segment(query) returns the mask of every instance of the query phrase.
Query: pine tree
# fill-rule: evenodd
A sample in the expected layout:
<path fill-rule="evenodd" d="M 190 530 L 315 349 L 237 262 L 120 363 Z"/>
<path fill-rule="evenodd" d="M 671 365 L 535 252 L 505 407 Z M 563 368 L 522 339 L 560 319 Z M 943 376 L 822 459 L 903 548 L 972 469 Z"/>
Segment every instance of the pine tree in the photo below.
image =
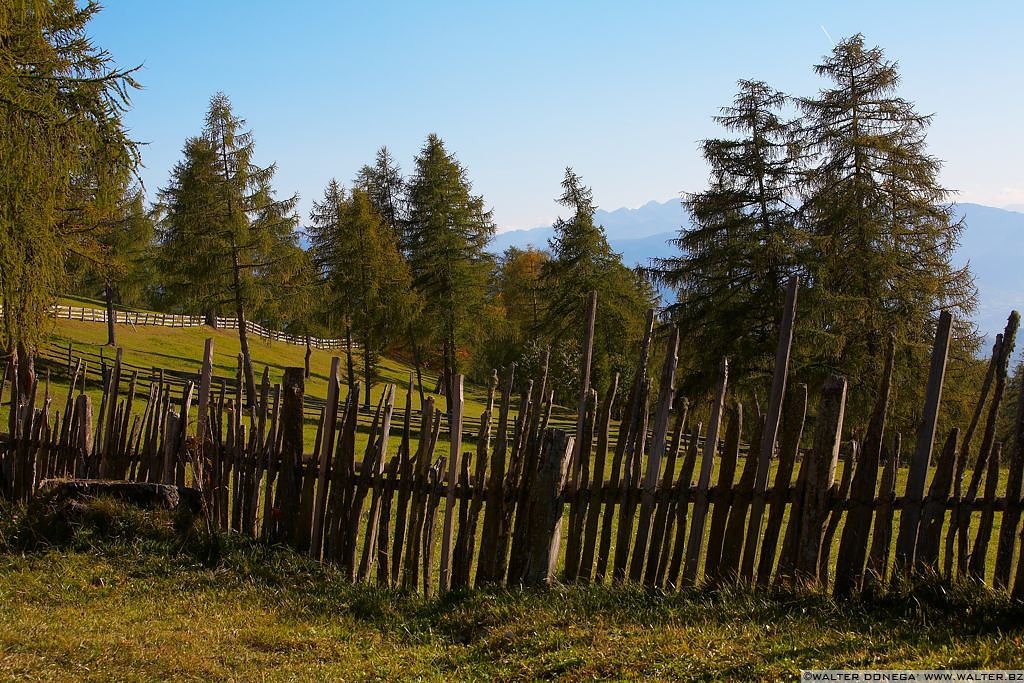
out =
<path fill-rule="evenodd" d="M 485 248 L 495 230 L 491 212 L 485 208 L 483 198 L 472 194 L 472 187 L 465 170 L 454 155 L 448 153 L 440 137 L 431 133 L 415 161 L 415 172 L 408 185 L 408 213 L 405 230 L 407 254 L 415 288 L 422 297 L 424 306 L 423 316 L 442 352 L 443 380 L 446 392 L 450 397 L 451 379 L 460 369 L 460 347 L 474 344 L 482 333 L 474 318 L 485 303 L 486 291 L 492 260 Z"/>
<path fill-rule="evenodd" d="M 924 369 L 939 309 L 952 308 L 964 318 L 974 307 L 975 290 L 968 268 L 954 268 L 950 261 L 964 222 L 954 219 L 948 191 L 937 182 L 941 163 L 926 152 L 926 133 L 931 117 L 917 113 L 911 103 L 895 94 L 900 80 L 896 64 L 886 60 L 881 48 L 866 49 L 861 34 L 840 42 L 814 71 L 834 83 L 815 97 L 798 100 L 803 116 L 802 144 L 810 156 L 803 187 L 807 243 L 801 258 L 809 272 L 810 284 L 798 334 L 804 361 L 821 376 L 830 371 L 847 375 L 853 392 L 852 405 L 867 405 L 857 394 L 877 387 L 889 332 L 895 332 L 900 351 L 911 354 L 914 361 L 901 366 Z M 971 348 L 973 336 L 961 334 L 961 343 Z"/>
<path fill-rule="evenodd" d="M 104 166 L 132 171 L 137 163 L 136 147 L 122 125 L 121 116 L 129 104 L 128 91 L 137 86 L 130 71 L 116 69 L 110 55 L 86 36 L 86 26 L 100 8 L 96 2 L 77 3 L 73 0 L 40 0 L 32 2 L 4 3 L 0 11 L 0 133 L 0 267 L 0 300 L 4 313 L 4 346 L 18 358 L 19 383 L 24 390 L 34 377 L 33 361 L 35 348 L 46 329 L 47 312 L 64 280 L 64 264 L 74 227 L 66 221 L 69 208 L 84 197 L 73 188 L 75 178 L 90 175 L 101 157 Z"/>
<path fill-rule="evenodd" d="M 404 200 L 406 182 L 397 163 L 385 145 L 378 150 L 374 165 L 365 165 L 360 169 L 354 185 L 364 190 L 368 195 L 376 212 L 386 226 L 392 231 L 397 242 L 401 246 L 405 243 L 403 227 L 405 217 Z"/>
<path fill-rule="evenodd" d="M 164 280 L 164 296 L 169 304 L 185 310 L 201 309 L 212 323 L 225 310 L 231 310 L 237 318 L 247 402 L 255 402 L 256 388 L 248 341 L 248 316 L 254 313 L 267 321 L 283 314 L 292 298 L 302 298 L 309 281 L 302 269 L 305 263 L 295 230 L 298 218 L 294 211 L 298 196 L 277 200 L 271 184 L 277 166 L 259 167 L 253 163 L 254 142 L 251 131 L 243 131 L 245 121 L 234 114 L 228 99 L 222 92 L 212 96 L 202 135 L 186 141 L 183 160 L 174 167 L 169 185 L 161 191 L 161 220 L 159 226 L 159 257 Z"/>
<path fill-rule="evenodd" d="M 728 356 L 735 376 L 745 378 L 770 372 L 787 278 L 798 270 L 794 199 L 797 160 L 792 142 L 792 125 L 780 117 L 788 97 L 762 82 L 741 80 L 731 107 L 724 107 L 715 121 L 737 138 L 704 140 L 700 147 L 712 173 L 708 190 L 687 195 L 684 202 L 693 224 L 683 228 L 674 243 L 681 252 L 679 256 L 654 260 L 652 271 L 656 278 L 679 291 L 679 301 L 669 307 L 669 313 L 678 321 L 688 343 L 684 344 L 691 362 L 687 381 L 692 391 L 711 388 L 722 356 Z"/>
<path fill-rule="evenodd" d="M 116 345 L 113 315 L 115 304 L 140 305 L 144 303 L 147 294 L 153 287 L 151 268 L 154 227 L 153 220 L 145 208 L 141 186 L 133 184 L 124 188 L 111 207 L 94 201 L 86 204 L 94 210 L 83 211 L 83 224 L 69 247 L 71 251 L 67 262 L 68 282 L 71 290 L 89 296 L 102 296 L 106 302 L 108 318 L 108 345 Z"/>
<path fill-rule="evenodd" d="M 548 243 L 552 258 L 542 267 L 541 278 L 545 306 L 539 329 L 558 351 L 558 345 L 578 343 L 585 325 L 587 295 L 592 291 L 597 291 L 598 302 L 592 361 L 592 384 L 603 392 L 614 370 L 628 370 L 634 343 L 641 337 L 646 311 L 652 304 L 653 294 L 643 277 L 623 264 L 620 255 L 612 250 L 602 227 L 594 223 L 595 207 L 591 191 L 571 168 L 567 168 L 562 184 L 563 192 L 557 201 L 572 212 L 569 218 L 558 218 L 553 225 L 555 235 Z M 574 395 L 575 387 L 563 387 L 566 396 Z"/>
<path fill-rule="evenodd" d="M 327 295 L 325 303 L 344 317 L 362 348 L 367 391 L 363 392 L 364 404 L 368 409 L 370 403 L 369 390 L 375 377 L 380 355 L 387 346 L 405 332 L 404 323 L 412 312 L 411 279 L 407 265 L 399 251 L 395 236 L 376 211 L 368 193 L 360 188 L 354 189 L 349 197 L 335 179 L 326 188 L 323 202 L 314 202 L 309 232 L 314 260 L 326 286 Z"/>

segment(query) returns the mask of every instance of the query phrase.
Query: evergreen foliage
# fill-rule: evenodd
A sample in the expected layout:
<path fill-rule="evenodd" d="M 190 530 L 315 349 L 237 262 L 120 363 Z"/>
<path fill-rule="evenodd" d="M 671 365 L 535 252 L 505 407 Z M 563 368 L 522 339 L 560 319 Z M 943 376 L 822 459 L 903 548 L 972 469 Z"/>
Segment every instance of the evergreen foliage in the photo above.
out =
<path fill-rule="evenodd" d="M 77 3 L 73 0 L 18 0 L 0 5 L 0 177 L 0 299 L 4 312 L 4 346 L 19 357 L 19 379 L 26 388 L 33 373 L 33 355 L 46 327 L 48 309 L 65 280 L 64 263 L 76 229 L 76 208 L 112 191 L 102 183 L 109 174 L 97 174 L 96 168 L 110 169 L 110 175 L 119 178 L 133 171 L 137 163 L 136 147 L 123 126 L 121 116 L 129 104 L 129 91 L 137 86 L 130 70 L 117 69 L 109 53 L 94 44 L 84 30 L 100 8 L 96 2 Z"/>
<path fill-rule="evenodd" d="M 886 337 L 894 331 L 900 353 L 908 357 L 898 365 L 923 374 L 903 380 L 921 384 L 939 310 L 949 307 L 962 321 L 975 305 L 975 288 L 968 268 L 953 268 L 951 259 L 964 223 L 954 218 L 948 191 L 937 181 L 941 163 L 927 153 L 925 137 L 931 117 L 917 113 L 912 104 L 897 95 L 899 76 L 896 64 L 886 60 L 881 48 L 866 49 L 861 34 L 839 43 L 814 71 L 833 83 L 814 97 L 797 100 L 802 116 L 801 140 L 809 159 L 803 182 L 803 215 L 807 238 L 801 258 L 810 282 L 799 333 L 804 349 L 800 356 L 814 377 L 837 371 L 847 376 L 853 392 L 851 404 L 863 407 L 878 384 L 884 362 Z M 958 343 L 974 348 L 976 341 L 961 328 Z"/>
<path fill-rule="evenodd" d="M 474 348 L 486 330 L 480 324 L 481 313 L 492 308 L 487 299 L 487 287 L 493 260 L 485 248 L 495 230 L 491 211 L 486 209 L 482 197 L 474 194 L 467 173 L 455 156 L 447 151 L 440 137 L 431 133 L 415 160 L 415 171 L 408 185 L 408 211 L 405 231 L 407 255 L 415 289 L 423 299 L 423 320 L 432 340 L 441 347 L 444 383 L 447 391 L 452 376 L 460 370 L 462 351 Z"/>
<path fill-rule="evenodd" d="M 212 96 L 202 135 L 186 140 L 183 160 L 174 166 L 168 186 L 160 192 L 159 255 L 163 298 L 167 307 L 184 311 L 202 310 L 213 323 L 218 315 L 230 310 L 237 317 L 247 398 L 250 403 L 255 400 L 255 380 L 248 345 L 247 316 L 254 315 L 262 321 L 287 320 L 289 309 L 308 295 L 309 275 L 295 229 L 299 219 L 294 211 L 298 196 L 277 200 L 271 183 L 277 166 L 258 167 L 253 161 L 254 143 L 251 131 L 244 131 L 245 121 L 234 114 L 228 99 L 222 92 Z"/>
<path fill-rule="evenodd" d="M 689 339 L 686 356 L 690 361 L 687 383 L 691 390 L 706 391 L 714 384 L 721 355 L 729 355 L 732 372 L 739 378 L 763 375 L 771 370 L 787 279 L 798 270 L 796 234 L 797 209 L 792 205 L 797 171 L 792 125 L 780 116 L 788 97 L 762 82 L 742 80 L 731 107 L 725 107 L 715 121 L 738 138 L 704 140 L 700 146 L 711 171 L 710 187 L 705 191 L 686 195 L 684 205 L 693 220 L 692 228 L 682 231 L 674 242 L 681 254 L 653 261 L 653 275 L 681 292 L 679 300 L 668 309 Z"/>
<path fill-rule="evenodd" d="M 322 202 L 314 202 L 308 231 L 315 265 L 324 285 L 325 297 L 323 303 L 332 315 L 339 315 L 353 332 L 363 351 L 364 370 L 367 388 L 372 386 L 379 359 L 386 347 L 406 332 L 406 322 L 414 313 L 409 268 L 398 249 L 395 235 L 377 212 L 369 194 L 365 189 L 355 188 L 349 197 L 335 179 L 327 186 Z M 369 391 L 363 391 L 364 403 L 369 407 Z"/>
<path fill-rule="evenodd" d="M 680 301 L 674 308 L 694 359 L 691 381 L 707 389 L 718 356 L 730 355 L 737 378 L 756 377 L 770 370 L 786 278 L 798 273 L 802 280 L 793 357 L 798 377 L 816 387 L 830 372 L 847 376 L 851 389 L 849 419 L 855 425 L 865 421 L 880 379 L 889 334 L 896 334 L 899 376 L 895 407 L 894 420 L 902 427 L 912 426 L 939 310 L 951 307 L 962 322 L 974 307 L 975 291 L 969 271 L 950 262 L 964 223 L 954 218 L 948 192 L 938 181 L 940 162 L 926 152 L 925 136 L 930 120 L 897 94 L 898 69 L 878 48 L 865 49 L 862 35 L 839 42 L 815 71 L 831 83 L 814 97 L 795 99 L 798 117 L 789 123 L 781 116 L 789 98 L 760 82 L 742 81 L 734 103 L 715 119 L 737 138 L 705 141 L 702 149 L 711 169 L 710 189 L 685 198 L 695 224 L 679 233 L 680 256 L 656 261 L 652 270 L 664 282 L 679 288 Z M 977 342 L 972 330 L 960 323 L 950 362 L 963 364 L 966 377 Z"/>
<path fill-rule="evenodd" d="M 553 226 L 555 235 L 549 242 L 551 258 L 542 265 L 541 278 L 544 306 L 538 329 L 558 352 L 558 345 L 580 342 L 585 327 L 586 303 L 589 292 L 596 291 L 598 303 L 595 325 L 591 380 L 599 392 L 604 392 L 615 370 L 627 371 L 635 361 L 636 344 L 642 336 L 646 310 L 653 304 L 653 292 L 643 276 L 622 263 L 621 256 L 612 250 L 602 227 L 594 223 L 595 206 L 591 190 L 571 168 L 567 168 L 562 183 L 563 191 L 557 202 L 571 211 L 569 218 L 558 217 Z M 562 387 L 565 397 L 575 396 L 575 387 Z"/>

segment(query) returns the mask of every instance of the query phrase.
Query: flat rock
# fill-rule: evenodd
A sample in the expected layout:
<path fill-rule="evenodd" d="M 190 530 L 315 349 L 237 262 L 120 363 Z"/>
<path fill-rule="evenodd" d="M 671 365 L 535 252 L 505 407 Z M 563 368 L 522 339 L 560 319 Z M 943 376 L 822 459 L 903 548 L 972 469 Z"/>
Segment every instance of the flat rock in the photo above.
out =
<path fill-rule="evenodd" d="M 82 501 L 98 497 L 104 497 L 119 500 L 149 510 L 162 509 L 171 510 L 186 509 L 193 514 L 200 514 L 202 510 L 201 494 L 197 489 L 173 485 L 115 480 L 87 479 L 50 479 L 42 481 L 37 495 L 48 498 L 51 502 Z"/>

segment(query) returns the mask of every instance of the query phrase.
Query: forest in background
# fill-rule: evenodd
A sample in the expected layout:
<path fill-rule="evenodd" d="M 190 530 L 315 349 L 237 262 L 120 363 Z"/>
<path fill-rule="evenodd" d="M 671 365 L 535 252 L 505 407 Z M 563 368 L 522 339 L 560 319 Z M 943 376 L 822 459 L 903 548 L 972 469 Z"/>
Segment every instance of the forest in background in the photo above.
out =
<path fill-rule="evenodd" d="M 14 3 L 1 11 L 0 92 L 2 168 L 0 182 L 0 293 L 4 314 L 4 343 L 23 383 L 30 382 L 35 351 L 46 341 L 49 307 L 62 292 L 104 297 L 110 306 L 143 307 L 167 312 L 238 317 L 247 398 L 257 395 L 245 320 L 296 334 L 349 337 L 363 348 L 361 374 L 372 384 L 379 357 L 393 354 L 439 371 L 443 394 L 457 373 L 485 383 L 494 369 L 517 363 L 520 377 L 537 376 L 546 362 L 557 402 L 571 405 L 579 389 L 580 337 L 588 292 L 598 292 L 592 383 L 603 394 L 617 375 L 627 387 L 648 308 L 659 307 L 659 335 L 676 323 L 680 330 L 681 392 L 696 400 L 708 397 L 721 358 L 728 356 L 741 398 L 755 405 L 766 396 L 785 284 L 794 275 L 801 279 L 791 376 L 817 390 L 830 373 L 849 379 L 848 430 L 864 431 L 890 343 L 899 361 L 890 428 L 910 435 L 918 422 L 928 354 L 940 310 L 952 310 L 956 321 L 944 407 L 949 424 L 967 422 L 986 370 L 976 332 L 967 321 L 976 297 L 970 272 L 951 266 L 951 254 L 965 225 L 952 215 L 949 192 L 936 180 L 940 165 L 925 146 L 929 119 L 899 95 L 899 68 L 859 34 L 841 41 L 813 68 L 823 81 L 818 93 L 790 96 L 762 82 L 739 80 L 736 97 L 717 117 L 723 136 L 700 144 L 709 169 L 708 187 L 683 195 L 694 222 L 649 267 L 627 268 L 594 220 L 597 199 L 571 167 L 553 193 L 563 208 L 546 249 L 488 251 L 496 228 L 485 198 L 474 193 L 469 171 L 438 135 L 429 136 L 406 172 L 385 146 L 361 169 L 338 170 L 351 181 L 331 180 L 308 217 L 296 214 L 296 197 L 274 187 L 275 164 L 257 164 L 256 138 L 225 93 L 216 93 L 154 203 L 148 204 L 136 173 L 143 152 L 122 125 L 138 75 L 89 40 L 87 26 L 99 5 L 56 0 Z M 657 302 L 655 284 L 673 288 L 676 300 Z M 1008 436 L 1013 401 L 1002 419 Z"/>

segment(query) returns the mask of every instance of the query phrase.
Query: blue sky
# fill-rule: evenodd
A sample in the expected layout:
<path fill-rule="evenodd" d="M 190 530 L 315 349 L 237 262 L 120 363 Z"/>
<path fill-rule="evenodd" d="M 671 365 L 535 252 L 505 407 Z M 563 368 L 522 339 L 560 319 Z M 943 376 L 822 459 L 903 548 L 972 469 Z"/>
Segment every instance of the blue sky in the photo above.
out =
<path fill-rule="evenodd" d="M 123 66 L 144 64 L 127 122 L 137 139 L 144 141 L 142 178 L 151 196 L 165 183 L 187 136 L 198 133 L 211 94 L 222 89 L 255 134 L 257 164 L 278 163 L 275 185 L 280 195 L 300 194 L 303 219 L 332 176 L 347 183 L 380 145 L 388 145 L 406 172 L 428 133 L 436 131 L 467 168 L 475 188 L 493 208 L 500 229 L 532 227 L 553 219 L 564 166 L 572 165 L 592 187 L 601 208 L 630 207 L 704 188 L 707 172 L 697 150 L 698 140 L 719 134 L 710 117 L 731 100 L 738 78 L 757 78 L 793 95 L 810 95 L 825 84 L 811 70 L 837 39 L 859 32 L 901 64 L 902 94 L 935 118 L 929 136 L 930 152 L 946 162 L 942 180 L 964 200 L 999 206 L 1024 206 L 1024 50 L 1021 43 L 1024 3 L 876 2 L 713 3 L 655 2 L 267 2 L 110 0 L 90 26 L 91 36 Z"/>

